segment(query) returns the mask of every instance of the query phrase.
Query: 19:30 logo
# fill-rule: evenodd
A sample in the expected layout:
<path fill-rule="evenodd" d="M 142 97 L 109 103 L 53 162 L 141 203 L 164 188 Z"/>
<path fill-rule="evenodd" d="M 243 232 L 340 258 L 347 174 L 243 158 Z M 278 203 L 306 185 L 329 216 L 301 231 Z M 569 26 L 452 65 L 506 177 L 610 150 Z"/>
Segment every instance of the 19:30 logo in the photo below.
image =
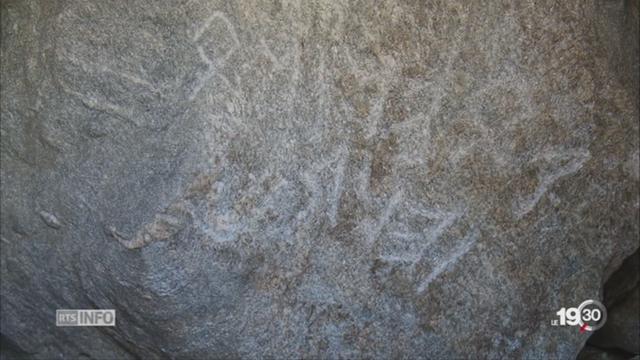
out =
<path fill-rule="evenodd" d="M 582 302 L 579 307 L 562 308 L 555 314 L 560 318 L 552 320 L 551 325 L 554 326 L 579 326 L 580 332 L 590 331 L 594 331 L 602 327 L 606 321 L 607 315 L 606 309 L 603 304 L 596 300 L 590 300 L 592 299 Z"/>

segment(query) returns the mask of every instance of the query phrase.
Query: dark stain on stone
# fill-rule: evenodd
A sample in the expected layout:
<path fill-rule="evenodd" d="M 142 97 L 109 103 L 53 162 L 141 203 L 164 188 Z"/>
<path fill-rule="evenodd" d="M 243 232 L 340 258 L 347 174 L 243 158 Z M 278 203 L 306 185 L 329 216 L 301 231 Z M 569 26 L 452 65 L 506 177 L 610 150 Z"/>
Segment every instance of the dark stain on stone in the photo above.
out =
<path fill-rule="evenodd" d="M 371 164 L 370 185 L 373 190 L 377 192 L 384 191 L 389 185 L 387 179 L 392 174 L 393 162 L 393 158 L 398 150 L 398 140 L 396 134 L 391 134 L 387 138 L 380 141 L 373 152 L 373 159 Z"/>
<path fill-rule="evenodd" d="M 363 119 L 369 115 L 370 107 L 369 99 L 370 95 L 376 92 L 377 90 L 375 86 L 360 83 L 354 74 L 349 73 L 342 76 L 338 79 L 337 84 L 343 95 L 346 98 L 353 108 L 357 117 Z"/>
<path fill-rule="evenodd" d="M 384 108 L 384 124 L 388 126 L 394 123 L 398 123 L 406 120 L 408 116 L 409 111 L 407 107 L 406 101 L 403 97 L 402 90 L 398 88 L 394 88 L 389 92 Z"/>

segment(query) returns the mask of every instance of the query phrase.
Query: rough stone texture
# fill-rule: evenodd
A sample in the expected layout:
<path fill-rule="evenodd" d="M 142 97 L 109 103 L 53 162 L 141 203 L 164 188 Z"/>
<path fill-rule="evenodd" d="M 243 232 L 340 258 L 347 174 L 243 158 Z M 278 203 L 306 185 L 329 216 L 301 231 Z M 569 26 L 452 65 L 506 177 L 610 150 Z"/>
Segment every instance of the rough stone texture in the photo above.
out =
<path fill-rule="evenodd" d="M 588 344 L 607 350 L 614 350 L 623 351 L 630 355 L 635 354 L 640 356 L 640 251 L 636 251 L 632 256 L 625 260 L 621 267 L 613 274 L 604 286 L 604 304 L 608 310 L 608 320 L 604 327 L 596 332 L 588 339 Z"/>
<path fill-rule="evenodd" d="M 631 354 L 631 357 L 628 353 L 614 350 L 607 350 L 591 346 L 592 345 L 587 344 L 582 350 L 579 354 L 577 358 L 579 360 L 637 360 Z"/>
<path fill-rule="evenodd" d="M 633 354 L 640 354 L 640 287 L 636 287 L 625 300 L 609 311 L 609 317 L 603 331 L 596 334 L 594 334 L 594 338 L 589 340 L 594 344 L 600 344 L 610 347 L 618 348 Z"/>
<path fill-rule="evenodd" d="M 588 337 L 575 329 L 550 327 L 556 311 L 590 298 L 601 299 L 601 285 L 639 244 L 638 0 L 476 1 L 461 0 L 392 2 L 286 1 L 13 1 L 1 2 L 1 163 L 1 330 L 4 355 L 43 358 L 198 358 L 211 357 L 342 358 L 575 357 Z M 118 328 L 55 328 L 53 315 L 58 308 L 116 308 Z"/>

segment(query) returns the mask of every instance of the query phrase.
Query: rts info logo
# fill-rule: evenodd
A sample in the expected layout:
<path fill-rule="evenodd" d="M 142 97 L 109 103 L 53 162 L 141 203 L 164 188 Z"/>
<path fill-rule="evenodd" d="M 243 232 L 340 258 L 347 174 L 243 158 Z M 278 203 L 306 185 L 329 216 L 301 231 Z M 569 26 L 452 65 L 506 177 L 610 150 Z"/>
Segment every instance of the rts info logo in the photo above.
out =
<path fill-rule="evenodd" d="M 555 314 L 560 318 L 551 321 L 551 326 L 578 326 L 581 333 L 588 331 L 594 331 L 599 329 L 605 324 L 607 317 L 607 312 L 605 306 L 597 300 L 590 300 L 583 301 L 578 307 L 562 308 Z"/>

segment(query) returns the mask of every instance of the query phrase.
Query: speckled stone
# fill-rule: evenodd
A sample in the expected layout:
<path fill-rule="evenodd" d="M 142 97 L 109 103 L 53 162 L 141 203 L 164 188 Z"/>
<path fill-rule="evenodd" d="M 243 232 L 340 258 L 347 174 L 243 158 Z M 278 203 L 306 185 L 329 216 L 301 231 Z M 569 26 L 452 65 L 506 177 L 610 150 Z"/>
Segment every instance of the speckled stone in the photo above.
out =
<path fill-rule="evenodd" d="M 574 358 L 588 338 L 574 328 L 550 326 L 559 308 L 579 305 L 585 299 L 601 299 L 601 284 L 639 244 L 638 1 L 609 0 L 477 1 L 460 0 L 380 1 L 159 1 L 12 0 L 1 2 L 1 306 L 2 353 L 37 358 L 373 358 Z M 117 328 L 56 328 L 54 313 L 60 308 L 116 308 Z"/>

